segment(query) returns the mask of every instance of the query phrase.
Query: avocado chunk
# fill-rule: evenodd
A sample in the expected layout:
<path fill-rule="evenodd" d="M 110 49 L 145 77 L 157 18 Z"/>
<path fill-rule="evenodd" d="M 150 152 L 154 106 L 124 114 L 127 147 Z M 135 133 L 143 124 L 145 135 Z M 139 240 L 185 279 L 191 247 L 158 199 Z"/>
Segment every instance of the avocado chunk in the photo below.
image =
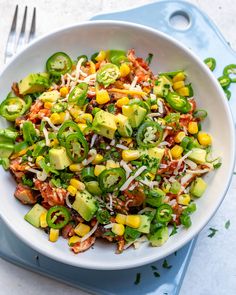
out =
<path fill-rule="evenodd" d="M 154 86 L 153 91 L 155 95 L 159 97 L 163 97 L 167 95 L 171 86 L 172 86 L 172 83 L 170 79 L 164 75 L 161 75 L 157 80 L 157 85 Z"/>
<path fill-rule="evenodd" d="M 86 182 L 85 184 L 87 191 L 93 195 L 94 195 L 98 196 L 102 194 L 102 192 L 99 186 L 99 183 L 96 181 L 88 181 L 90 182 Z"/>
<path fill-rule="evenodd" d="M 196 178 L 192 184 L 190 189 L 190 193 L 195 197 L 201 197 L 204 193 L 207 187 L 207 185 L 205 181 L 200 177 Z"/>
<path fill-rule="evenodd" d="M 32 73 L 30 74 L 26 77 L 21 80 L 18 84 L 19 89 L 19 93 L 22 95 L 31 94 L 37 92 L 41 92 L 45 90 L 45 89 L 49 87 L 49 75 L 50 74 L 42 72 L 44 73 Z"/>
<path fill-rule="evenodd" d="M 206 150 L 199 148 L 194 148 L 193 147 L 192 152 L 188 157 L 189 159 L 198 164 L 204 164 L 206 161 Z"/>
<path fill-rule="evenodd" d="M 145 117 L 147 113 L 146 109 L 136 104 L 131 104 L 133 105 L 126 105 L 122 106 L 122 111 L 123 115 L 127 117 L 129 121 L 132 128 L 137 128 L 141 124 Z"/>
<path fill-rule="evenodd" d="M 137 231 L 138 231 L 142 233 L 148 234 L 150 231 L 151 220 L 149 216 L 145 215 L 140 215 L 141 219 L 141 221 L 140 225 L 137 229 Z"/>
<path fill-rule="evenodd" d="M 96 200 L 88 191 L 84 190 L 83 192 L 77 192 L 75 200 L 73 204 L 72 203 L 72 208 L 76 210 L 81 216 L 84 220 L 89 221 L 93 218 L 97 210 L 98 209 Z"/>
<path fill-rule="evenodd" d="M 39 97 L 39 101 L 40 100 L 43 102 L 56 102 L 60 97 L 60 93 L 56 90 L 52 90 L 54 91 L 50 91 L 42 93 Z"/>
<path fill-rule="evenodd" d="M 156 147 L 152 147 L 154 148 L 149 148 L 147 152 L 148 152 L 148 155 L 153 158 L 159 159 L 160 163 L 161 161 L 165 151 L 164 149 Z"/>
<path fill-rule="evenodd" d="M 96 133 L 110 139 L 113 139 L 114 137 L 115 132 L 117 129 L 117 127 L 115 121 L 115 116 L 112 114 L 102 110 L 99 110 L 95 115 L 93 122 L 93 127 Z"/>
<path fill-rule="evenodd" d="M 31 209 L 24 217 L 24 219 L 32 225 L 38 228 L 40 227 L 40 216 L 43 214 L 41 213 L 45 213 L 48 211 L 45 208 L 38 204 L 35 204 Z"/>
<path fill-rule="evenodd" d="M 153 234 L 149 236 L 149 240 L 152 246 L 157 247 L 159 247 L 163 245 L 168 239 L 169 238 L 168 227 L 164 226 L 165 227 L 160 228 Z"/>
<path fill-rule="evenodd" d="M 117 127 L 117 129 L 120 135 L 124 137 L 131 137 L 132 133 L 132 128 L 127 117 L 121 114 L 119 114 L 115 116 L 115 120 Z"/>
<path fill-rule="evenodd" d="M 49 158 L 50 164 L 54 169 L 58 170 L 62 170 L 69 166 L 69 165 L 73 163 L 71 161 L 67 155 L 66 150 L 64 147 L 61 147 L 57 148 L 53 148 L 49 150 Z"/>

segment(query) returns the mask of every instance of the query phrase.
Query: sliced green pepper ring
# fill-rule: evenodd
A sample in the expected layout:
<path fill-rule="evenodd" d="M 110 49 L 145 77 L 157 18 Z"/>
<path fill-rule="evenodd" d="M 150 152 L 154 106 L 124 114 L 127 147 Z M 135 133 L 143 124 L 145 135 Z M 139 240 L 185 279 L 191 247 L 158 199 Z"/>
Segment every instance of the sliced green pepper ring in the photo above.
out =
<path fill-rule="evenodd" d="M 236 78 L 233 78 L 232 75 L 234 75 L 235 77 L 236 73 L 236 64 L 230 64 L 228 65 L 224 68 L 223 73 L 225 76 L 229 76 L 231 80 L 231 82 L 236 83 Z"/>
<path fill-rule="evenodd" d="M 208 67 L 211 71 L 215 71 L 214 70 L 216 66 L 216 60 L 214 58 L 210 57 L 208 59 L 207 57 L 204 61 L 204 62 Z"/>
<path fill-rule="evenodd" d="M 88 155 L 89 147 L 87 142 L 83 135 L 83 134 L 77 132 L 75 133 L 70 134 L 66 137 L 65 148 L 66 146 L 66 151 L 68 156 L 74 163 L 78 163 L 83 161 L 86 157 Z"/>
<path fill-rule="evenodd" d="M 156 218 L 158 222 L 164 223 L 168 222 L 172 219 L 172 215 L 173 211 L 171 206 L 167 204 L 163 204 L 157 208 Z"/>
<path fill-rule="evenodd" d="M 219 76 L 218 80 L 220 84 L 222 87 L 222 88 L 226 89 L 230 86 L 231 80 L 229 76 L 224 75 L 220 77 Z"/>
<path fill-rule="evenodd" d="M 161 126 L 156 122 L 150 121 L 146 121 L 148 122 L 145 122 L 139 127 L 136 138 L 137 142 L 138 145 L 143 148 L 148 148 L 157 146 L 161 141 L 163 136 L 163 130 Z"/>
<path fill-rule="evenodd" d="M 104 85 L 106 87 L 113 83 L 119 78 L 120 74 L 119 68 L 115 64 L 109 63 L 107 63 L 98 70 L 97 75 L 97 82 Z"/>
<path fill-rule="evenodd" d="M 198 118 L 202 120 L 206 118 L 208 114 L 206 110 L 202 109 L 197 109 L 199 110 L 194 111 L 193 116 L 196 118 Z"/>
<path fill-rule="evenodd" d="M 62 228 L 69 222 L 70 218 L 70 213 L 68 209 L 66 207 L 57 205 L 50 208 L 47 213 L 46 220 L 49 227 L 55 229 L 60 229 Z"/>
<path fill-rule="evenodd" d="M 76 104 L 80 106 L 84 106 L 86 103 L 87 94 L 88 90 L 88 84 L 84 82 L 83 82 L 75 86 L 75 87 L 70 93 L 68 98 L 68 102 Z"/>
<path fill-rule="evenodd" d="M 96 176 L 94 174 L 94 167 L 88 166 L 86 167 L 84 167 L 81 172 L 81 177 L 84 182 L 87 182 L 88 180 L 88 182 L 96 180 Z"/>
<path fill-rule="evenodd" d="M 55 76 L 59 76 L 69 72 L 72 66 L 72 61 L 71 59 L 66 53 L 62 52 L 58 52 L 49 57 L 46 63 L 46 70 L 51 74 Z"/>
<path fill-rule="evenodd" d="M 60 144 L 60 145 L 65 146 L 66 140 L 66 135 L 70 134 L 74 132 L 81 134 L 82 138 L 83 136 L 83 135 L 79 127 L 76 123 L 71 120 L 69 120 L 64 122 L 58 131 L 57 138 Z"/>
<path fill-rule="evenodd" d="M 108 224 L 110 221 L 110 217 L 111 217 L 108 211 L 104 209 L 99 209 L 101 210 L 98 210 L 96 215 L 97 221 L 101 224 Z"/>
<path fill-rule="evenodd" d="M 185 97 L 178 94 L 174 92 L 169 92 L 166 97 L 165 96 L 167 102 L 173 109 L 182 113 L 188 113 L 191 109 L 191 105 Z"/>
<path fill-rule="evenodd" d="M 82 66 L 83 65 L 84 66 L 88 61 L 88 57 L 85 55 L 81 55 L 77 57 L 77 59 L 78 61 L 83 58 Z"/>
<path fill-rule="evenodd" d="M 12 98 L 8 98 L 3 101 L 0 106 L 0 115 L 4 117 L 6 120 L 11 121 L 16 121 L 14 120 L 22 115 L 23 115 L 26 110 L 26 104 L 24 100 L 18 97 L 10 97 Z"/>
<path fill-rule="evenodd" d="M 126 174 L 124 169 L 122 168 L 113 168 L 111 169 L 107 169 L 103 171 L 103 172 L 99 174 L 98 179 L 99 185 L 102 191 L 107 192 L 112 192 L 116 189 L 119 189 L 124 183 L 126 179 Z"/>
<path fill-rule="evenodd" d="M 144 108 L 144 110 L 145 108 L 148 114 L 150 111 L 150 105 L 145 101 L 144 101 L 137 99 L 132 99 L 129 103 L 129 105 L 133 105 L 135 104 L 140 106 Z"/>
<path fill-rule="evenodd" d="M 56 113 L 64 112 L 67 108 L 67 106 L 68 106 L 66 102 L 59 102 L 57 103 L 56 103 L 52 106 L 51 111 L 51 112 Z"/>

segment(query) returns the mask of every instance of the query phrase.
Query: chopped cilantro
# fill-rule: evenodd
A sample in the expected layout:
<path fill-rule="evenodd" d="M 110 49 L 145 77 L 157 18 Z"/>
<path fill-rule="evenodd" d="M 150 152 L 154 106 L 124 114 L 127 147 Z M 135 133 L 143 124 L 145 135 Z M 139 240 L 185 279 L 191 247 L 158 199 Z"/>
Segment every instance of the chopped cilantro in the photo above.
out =
<path fill-rule="evenodd" d="M 151 53 L 149 53 L 147 59 L 146 57 L 146 62 L 149 66 L 150 65 L 153 58 L 153 54 Z"/>
<path fill-rule="evenodd" d="M 211 238 L 216 234 L 216 233 L 218 230 L 213 228 L 209 228 L 209 230 L 212 232 L 207 236 Z"/>
<path fill-rule="evenodd" d="M 108 104 L 107 110 L 108 112 L 114 114 L 116 110 L 115 104 L 110 104 L 109 106 Z"/>
<path fill-rule="evenodd" d="M 223 163 L 215 163 L 217 164 L 213 164 L 213 168 L 216 169 L 220 168 L 222 164 Z"/>
<path fill-rule="evenodd" d="M 33 185 L 33 181 L 25 176 L 24 174 L 22 177 L 22 183 L 27 186 L 32 187 Z"/>
<path fill-rule="evenodd" d="M 175 222 L 173 225 L 173 228 L 170 234 L 170 236 L 171 236 L 177 233 L 177 227 Z"/>
<path fill-rule="evenodd" d="M 225 228 L 228 229 L 230 226 L 230 220 L 228 220 L 225 224 Z"/>
<path fill-rule="evenodd" d="M 140 283 L 141 279 L 141 273 L 137 273 L 136 276 L 136 278 L 134 284 L 137 285 Z"/>
<path fill-rule="evenodd" d="M 152 270 L 157 270 L 157 267 L 154 265 L 151 266 Z"/>
<path fill-rule="evenodd" d="M 162 267 L 166 269 L 168 269 L 172 268 L 172 265 L 169 265 L 166 259 L 163 261 Z"/>

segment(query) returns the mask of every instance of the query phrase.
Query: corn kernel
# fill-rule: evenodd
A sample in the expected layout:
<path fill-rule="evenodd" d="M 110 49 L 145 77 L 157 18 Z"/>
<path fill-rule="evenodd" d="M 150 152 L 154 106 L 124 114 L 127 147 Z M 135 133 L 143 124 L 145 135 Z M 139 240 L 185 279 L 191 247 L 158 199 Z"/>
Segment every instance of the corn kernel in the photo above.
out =
<path fill-rule="evenodd" d="M 106 164 L 106 168 L 108 169 L 115 168 L 119 168 L 120 167 L 119 163 L 114 162 L 116 161 L 111 160 L 107 160 Z"/>
<path fill-rule="evenodd" d="M 149 172 L 145 174 L 145 177 L 149 180 L 153 181 L 155 178 L 155 174 Z"/>
<path fill-rule="evenodd" d="M 175 136 L 175 138 L 174 139 L 176 143 L 180 143 L 186 135 L 185 136 L 185 132 L 181 131 Z"/>
<path fill-rule="evenodd" d="M 177 200 L 178 204 L 183 205 L 187 205 L 189 204 L 191 199 L 189 194 L 185 194 L 177 196 Z"/>
<path fill-rule="evenodd" d="M 206 146 L 211 145 L 212 141 L 212 140 L 211 136 L 207 133 L 203 132 L 199 132 L 198 135 L 198 140 L 201 145 Z"/>
<path fill-rule="evenodd" d="M 127 162 L 135 160 L 139 158 L 140 156 L 140 152 L 137 150 L 123 150 L 122 153 L 122 159 Z"/>
<path fill-rule="evenodd" d="M 112 227 L 111 231 L 116 235 L 121 236 L 124 234 L 125 228 L 123 224 L 114 223 L 113 222 Z"/>
<path fill-rule="evenodd" d="M 59 142 L 56 138 L 54 139 L 50 142 L 50 146 L 53 146 L 51 147 L 58 145 L 59 143 Z"/>
<path fill-rule="evenodd" d="M 77 190 L 74 186 L 70 185 L 67 187 L 67 191 L 71 194 L 69 195 L 75 196 L 77 192 Z"/>
<path fill-rule="evenodd" d="M 84 183 L 80 181 L 75 178 L 72 178 L 70 181 L 70 185 L 77 189 L 78 191 L 82 191 L 86 188 L 85 187 Z"/>
<path fill-rule="evenodd" d="M 141 223 L 141 219 L 140 215 L 127 215 L 126 220 L 126 225 L 133 228 L 137 228 L 139 227 Z"/>
<path fill-rule="evenodd" d="M 197 122 L 191 121 L 193 122 L 189 122 L 188 127 L 189 128 L 187 128 L 189 133 L 191 134 L 195 134 L 198 133 L 198 126 Z"/>
<path fill-rule="evenodd" d="M 179 95 L 187 97 L 190 96 L 190 91 L 188 87 L 183 87 L 179 89 L 177 90 L 179 91 L 177 91 Z"/>
<path fill-rule="evenodd" d="M 96 94 L 96 102 L 99 104 L 104 104 L 110 101 L 109 93 L 104 89 L 97 91 Z"/>
<path fill-rule="evenodd" d="M 91 61 L 89 61 L 90 67 L 90 74 L 92 74 L 96 73 L 96 68 L 95 64 Z"/>
<path fill-rule="evenodd" d="M 106 54 L 107 56 L 106 51 L 102 50 L 98 53 L 98 54 L 95 59 L 97 62 L 100 62 L 106 59 Z"/>
<path fill-rule="evenodd" d="M 132 144 L 132 138 L 124 138 L 122 137 L 121 139 L 122 143 L 129 145 L 131 142 Z"/>
<path fill-rule="evenodd" d="M 80 123 L 86 124 L 87 122 L 87 121 L 92 123 L 93 119 L 93 116 L 92 115 L 88 113 L 86 113 L 79 115 L 79 116 L 76 121 Z"/>
<path fill-rule="evenodd" d="M 50 120 L 51 122 L 56 125 L 59 124 L 61 124 L 61 118 L 59 114 L 57 113 L 53 113 L 52 115 L 51 113 Z"/>
<path fill-rule="evenodd" d="M 116 216 L 115 220 L 117 223 L 125 225 L 126 221 L 126 219 L 127 215 L 122 214 L 118 213 Z"/>
<path fill-rule="evenodd" d="M 124 97 L 119 99 L 118 98 L 116 105 L 121 108 L 123 105 L 127 105 L 129 102 L 130 101 L 128 97 Z"/>
<path fill-rule="evenodd" d="M 86 235 L 90 230 L 90 226 L 83 223 L 80 223 L 75 227 L 74 231 L 78 236 L 82 237 Z"/>
<path fill-rule="evenodd" d="M 166 121 L 162 118 L 158 118 L 157 122 L 161 125 L 164 126 L 166 125 Z"/>
<path fill-rule="evenodd" d="M 130 68 L 127 63 L 122 63 L 120 67 L 120 76 L 122 77 L 126 77 L 130 72 Z"/>
<path fill-rule="evenodd" d="M 49 109 L 51 109 L 53 105 L 51 102 L 45 102 L 44 104 L 44 108 Z"/>
<path fill-rule="evenodd" d="M 69 92 L 69 91 L 68 87 L 63 87 L 61 88 L 60 89 L 60 94 L 62 97 L 66 97 L 66 96 Z"/>
<path fill-rule="evenodd" d="M 151 107 L 151 110 L 158 110 L 158 105 L 154 104 L 156 105 L 152 105 Z"/>
<path fill-rule="evenodd" d="M 71 237 L 70 238 L 68 241 L 68 245 L 71 246 L 72 246 L 77 243 L 81 241 L 81 238 L 75 235 Z"/>
<path fill-rule="evenodd" d="M 80 115 L 84 113 L 85 112 L 81 111 L 81 109 L 77 106 L 75 106 L 69 110 L 72 117 L 75 119 L 80 116 Z"/>
<path fill-rule="evenodd" d="M 173 158 L 176 159 L 177 159 L 182 155 L 183 149 L 181 146 L 177 145 L 175 145 L 170 151 Z"/>
<path fill-rule="evenodd" d="M 78 123 L 78 125 L 82 133 L 84 132 L 84 131 L 87 127 L 87 125 L 82 123 Z"/>
<path fill-rule="evenodd" d="M 58 240 L 59 236 L 59 229 L 56 229 L 50 228 L 49 237 L 49 241 L 54 242 L 56 242 Z"/>
<path fill-rule="evenodd" d="M 177 90 L 185 86 L 184 81 L 177 81 L 179 82 L 175 82 L 173 85 L 173 89 L 176 90 Z"/>
<path fill-rule="evenodd" d="M 41 167 L 40 166 L 39 162 L 43 159 L 45 158 L 43 156 L 39 156 L 37 157 L 35 162 L 37 167 Z"/>
<path fill-rule="evenodd" d="M 174 76 L 172 82 L 173 80 L 173 83 L 180 81 L 184 81 L 186 77 L 184 72 L 180 72 L 178 73 Z"/>
<path fill-rule="evenodd" d="M 103 172 L 106 168 L 106 166 L 102 165 L 95 165 L 94 171 L 94 175 L 97 176 L 101 173 L 102 173 L 102 170 Z"/>
<path fill-rule="evenodd" d="M 46 218 L 47 214 L 47 212 L 43 212 L 40 216 L 40 227 L 45 228 L 48 226 Z"/>
<path fill-rule="evenodd" d="M 170 191 L 171 185 L 170 183 L 165 183 L 165 181 L 162 185 L 162 190 L 166 193 L 168 193 Z"/>
<path fill-rule="evenodd" d="M 69 167 L 70 171 L 74 172 L 78 172 L 82 170 L 83 166 L 80 164 L 71 164 Z"/>
<path fill-rule="evenodd" d="M 95 158 L 92 162 L 92 164 L 96 165 L 97 164 L 101 163 L 103 160 L 103 156 L 101 154 L 97 154 Z"/>

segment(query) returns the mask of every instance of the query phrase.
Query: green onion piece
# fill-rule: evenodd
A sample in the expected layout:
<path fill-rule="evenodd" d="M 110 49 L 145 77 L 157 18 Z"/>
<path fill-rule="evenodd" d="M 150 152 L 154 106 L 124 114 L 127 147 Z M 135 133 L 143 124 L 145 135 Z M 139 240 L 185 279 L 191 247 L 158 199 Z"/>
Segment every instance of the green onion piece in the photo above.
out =
<path fill-rule="evenodd" d="M 231 80 L 231 82 L 235 83 L 236 82 L 236 78 L 231 77 L 236 75 L 236 64 L 230 64 L 228 65 L 224 68 L 223 73 L 225 76 L 229 76 Z"/>
<path fill-rule="evenodd" d="M 228 89 L 224 89 L 224 91 L 228 100 L 230 100 L 231 96 L 231 93 Z"/>
<path fill-rule="evenodd" d="M 208 59 L 207 57 L 204 61 L 204 62 L 208 67 L 211 71 L 215 71 L 214 70 L 216 66 L 216 60 L 214 58 L 210 57 Z"/>
<path fill-rule="evenodd" d="M 81 173 L 81 177 L 84 182 L 87 182 L 95 180 L 96 178 L 94 174 L 94 167 L 86 167 L 82 169 Z"/>
<path fill-rule="evenodd" d="M 229 76 L 224 75 L 220 77 L 219 76 L 218 80 L 220 84 L 222 87 L 222 88 L 226 89 L 224 88 L 228 88 L 231 82 L 231 78 L 230 80 Z"/>
<path fill-rule="evenodd" d="M 184 72 L 183 70 L 176 70 L 178 71 L 168 72 L 163 72 L 158 75 L 162 76 L 160 75 L 166 75 L 170 77 L 173 77 L 179 73 Z"/>
<path fill-rule="evenodd" d="M 201 120 L 206 118 L 208 114 L 206 110 L 202 109 L 197 109 L 199 110 L 194 111 L 193 116 L 196 118 L 202 119 Z"/>
<path fill-rule="evenodd" d="M 91 57 L 91 61 L 95 63 L 97 63 L 96 57 L 98 56 L 99 52 L 94 53 Z"/>
<path fill-rule="evenodd" d="M 146 62 L 149 66 L 150 65 L 153 58 L 153 54 L 151 53 L 149 53 L 147 59 L 146 57 Z"/>

